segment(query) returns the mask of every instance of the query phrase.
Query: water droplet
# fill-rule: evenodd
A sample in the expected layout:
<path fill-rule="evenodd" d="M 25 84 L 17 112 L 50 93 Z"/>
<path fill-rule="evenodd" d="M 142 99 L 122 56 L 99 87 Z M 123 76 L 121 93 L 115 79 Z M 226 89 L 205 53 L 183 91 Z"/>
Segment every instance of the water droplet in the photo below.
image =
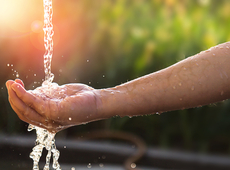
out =
<path fill-rule="evenodd" d="M 33 75 L 36 76 L 36 74 Z"/>
<path fill-rule="evenodd" d="M 200 64 L 196 63 L 197 66 L 200 66 L 198 65 Z"/>
<path fill-rule="evenodd" d="M 19 74 L 17 72 L 16 75 L 17 79 L 19 76 Z"/>
<path fill-rule="evenodd" d="M 13 67 L 13 64 L 11 64 L 11 67 Z"/>
<path fill-rule="evenodd" d="M 229 46 L 226 46 L 227 49 L 229 49 Z"/>
<path fill-rule="evenodd" d="M 175 85 L 174 87 L 173 85 L 173 89 L 176 89 Z"/>
<path fill-rule="evenodd" d="M 195 89 L 193 85 L 191 88 L 192 91 Z"/>
<path fill-rule="evenodd" d="M 91 84 L 91 82 L 88 83 Z"/>
<path fill-rule="evenodd" d="M 30 131 L 31 131 L 36 128 L 32 125 L 30 123 L 27 130 Z"/>
<path fill-rule="evenodd" d="M 132 163 L 131 166 L 131 168 L 134 168 L 132 169 L 136 168 L 136 164 L 134 163 Z"/>
<path fill-rule="evenodd" d="M 185 67 L 182 69 L 187 70 Z"/>
<path fill-rule="evenodd" d="M 217 55 L 213 53 L 213 56 Z"/>
<path fill-rule="evenodd" d="M 69 118 L 70 122 L 72 119 L 70 116 Z"/>
<path fill-rule="evenodd" d="M 181 86 L 183 84 L 181 82 L 177 85 Z"/>
<path fill-rule="evenodd" d="M 88 63 L 90 60 L 87 60 Z"/>
<path fill-rule="evenodd" d="M 105 76 L 106 75 L 101 76 L 104 78 Z"/>
<path fill-rule="evenodd" d="M 71 170 L 75 170 L 74 166 L 73 168 L 72 166 Z"/>
<path fill-rule="evenodd" d="M 87 168 L 90 168 L 88 169 L 92 168 L 92 166 L 90 162 L 87 166 Z"/>
<path fill-rule="evenodd" d="M 100 163 L 99 166 L 100 168 L 104 167 L 104 164 Z"/>
<path fill-rule="evenodd" d="M 222 45 L 220 48 L 221 49 L 223 49 Z"/>
<path fill-rule="evenodd" d="M 8 68 L 10 65 L 11 64 L 7 64 Z"/>
<path fill-rule="evenodd" d="M 66 146 L 63 147 L 66 148 Z"/>

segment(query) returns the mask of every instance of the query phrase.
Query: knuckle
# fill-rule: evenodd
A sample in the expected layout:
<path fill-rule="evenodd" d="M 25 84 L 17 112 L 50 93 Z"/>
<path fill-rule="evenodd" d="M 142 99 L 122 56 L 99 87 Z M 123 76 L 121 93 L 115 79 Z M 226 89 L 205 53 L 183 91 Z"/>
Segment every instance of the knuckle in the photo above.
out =
<path fill-rule="evenodd" d="M 24 116 L 28 117 L 28 116 L 30 112 L 29 113 L 29 109 L 30 108 L 26 107 L 25 111 L 21 111 Z"/>

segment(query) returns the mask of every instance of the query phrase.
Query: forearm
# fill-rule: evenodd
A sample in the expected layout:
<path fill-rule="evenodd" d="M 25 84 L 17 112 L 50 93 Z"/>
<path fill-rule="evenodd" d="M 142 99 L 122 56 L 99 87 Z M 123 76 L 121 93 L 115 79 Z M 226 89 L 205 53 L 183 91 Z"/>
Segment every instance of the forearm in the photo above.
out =
<path fill-rule="evenodd" d="M 188 108 L 195 107 L 224 100 L 230 98 L 230 43 L 225 43 L 194 56 L 188 58 L 178 63 L 167 68 L 140 78 L 121 85 L 116 87 L 102 90 L 100 90 L 101 110 L 103 113 L 109 117 L 116 115 L 123 116 L 141 115 Z"/>

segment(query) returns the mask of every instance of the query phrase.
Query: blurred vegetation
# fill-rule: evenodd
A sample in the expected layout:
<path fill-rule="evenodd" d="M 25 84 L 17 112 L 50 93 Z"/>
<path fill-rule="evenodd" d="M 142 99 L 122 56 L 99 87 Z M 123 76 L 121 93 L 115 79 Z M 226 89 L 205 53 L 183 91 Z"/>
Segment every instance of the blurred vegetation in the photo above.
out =
<path fill-rule="evenodd" d="M 56 0 L 53 2 L 54 12 L 53 20 L 55 33 L 54 40 L 54 54 L 52 64 L 52 71 L 55 75 L 55 82 L 62 84 L 73 82 L 85 83 L 95 88 L 103 88 L 115 86 L 138 77 L 164 68 L 210 47 L 230 40 L 230 1 L 224 0 L 215 1 L 211 0 L 101 0 L 94 1 L 90 0 L 70 0 L 60 1 Z M 61 137 L 74 137 L 83 132 L 99 129 L 108 129 L 132 132 L 143 138 L 150 146 L 201 152 L 230 154 L 230 102 L 226 101 L 213 105 L 191 109 L 164 113 L 160 116 L 153 115 L 130 118 L 126 117 L 122 118 L 118 117 L 70 128 L 60 133 Z M 27 125 L 19 120 L 10 107 L 7 98 L 6 88 L 4 84 L 7 79 L 14 79 L 17 71 L 28 89 L 32 89 L 40 85 L 44 77 L 43 68 L 43 37 L 42 28 L 35 31 L 31 30 L 30 26 L 33 21 L 43 21 L 43 7 L 41 2 L 36 2 L 32 16 L 30 6 L 22 8 L 24 12 L 28 10 L 28 16 L 22 23 L 29 25 L 26 31 L 17 31 L 2 21 L 0 16 L 0 61 L 1 65 L 0 69 L 1 91 L 0 102 L 1 108 L 0 133 L 10 133 L 25 134 Z M 13 18 L 10 22 L 15 22 L 17 18 Z M 19 24 L 13 28 L 20 28 Z"/>

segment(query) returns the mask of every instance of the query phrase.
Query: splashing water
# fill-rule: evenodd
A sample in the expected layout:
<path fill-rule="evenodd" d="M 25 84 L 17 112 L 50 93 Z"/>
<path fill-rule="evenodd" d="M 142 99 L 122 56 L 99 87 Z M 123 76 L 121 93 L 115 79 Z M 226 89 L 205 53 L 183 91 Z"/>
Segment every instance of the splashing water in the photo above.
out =
<path fill-rule="evenodd" d="M 33 150 L 30 154 L 30 158 L 34 159 L 33 160 L 33 170 L 39 170 L 39 161 L 42 154 L 43 148 L 45 147 L 48 152 L 47 156 L 46 157 L 46 163 L 44 167 L 44 170 L 49 170 L 49 166 L 50 162 L 51 154 L 53 154 L 53 168 L 57 170 L 61 170 L 60 163 L 59 165 L 58 160 L 60 153 L 56 148 L 54 136 L 55 136 L 55 133 L 51 133 L 46 130 L 42 128 L 40 128 L 30 124 L 28 128 L 28 131 L 32 131 L 34 128 L 36 131 L 37 137 L 36 141 L 36 145 L 33 149 Z"/>
<path fill-rule="evenodd" d="M 48 152 L 47 156 L 46 157 L 46 163 L 43 170 L 49 170 L 49 166 L 51 157 L 52 154 L 53 158 L 53 168 L 56 170 L 61 170 L 61 168 L 58 162 L 58 160 L 60 153 L 56 148 L 55 141 L 54 136 L 55 138 L 55 133 L 51 133 L 45 129 L 29 124 L 28 131 L 36 130 L 37 137 L 36 141 L 35 146 L 30 154 L 30 158 L 34 159 L 33 160 L 33 170 L 39 170 L 39 161 L 42 154 L 43 148 L 45 148 Z M 44 61 L 45 80 L 42 85 L 43 86 L 48 86 L 52 87 L 52 83 L 54 76 L 51 72 L 51 63 L 53 52 L 53 41 L 52 37 L 54 33 L 53 29 L 52 20 L 52 13 L 53 15 L 52 6 L 52 0 L 43 0 L 44 8 L 44 43 L 45 48 Z M 45 92 L 50 95 L 50 91 L 48 90 Z"/>
<path fill-rule="evenodd" d="M 54 77 L 53 73 L 51 73 L 51 63 L 53 52 L 53 40 L 52 38 L 54 33 L 53 29 L 52 20 L 52 16 L 53 12 L 52 7 L 52 0 L 43 0 L 44 6 L 44 29 L 43 27 L 44 33 L 44 41 L 45 51 L 46 49 L 44 56 L 44 64 L 45 78 L 45 82 L 43 83 L 50 83 L 52 82 Z"/>

